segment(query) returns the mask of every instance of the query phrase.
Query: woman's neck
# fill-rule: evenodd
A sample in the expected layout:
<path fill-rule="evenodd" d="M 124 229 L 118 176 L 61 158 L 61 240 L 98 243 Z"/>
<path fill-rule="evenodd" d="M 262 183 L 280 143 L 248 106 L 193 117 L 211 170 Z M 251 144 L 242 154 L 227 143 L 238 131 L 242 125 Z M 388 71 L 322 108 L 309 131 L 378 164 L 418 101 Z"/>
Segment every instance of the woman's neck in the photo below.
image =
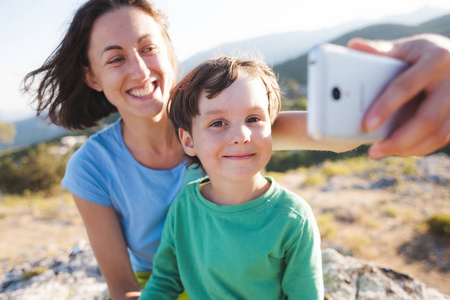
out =
<path fill-rule="evenodd" d="M 175 130 L 170 120 L 167 118 L 160 118 L 157 122 L 153 119 L 136 118 L 122 119 L 122 133 L 125 145 L 136 160 L 143 165 L 152 169 L 172 169 L 184 160 L 184 152 L 180 144 L 176 135 Z"/>
<path fill-rule="evenodd" d="M 256 199 L 263 195 L 270 187 L 271 183 L 259 173 L 248 180 L 240 181 L 214 180 L 214 178 L 205 184 L 200 186 L 200 191 L 204 198 L 218 205 L 236 205 L 248 202 Z"/>

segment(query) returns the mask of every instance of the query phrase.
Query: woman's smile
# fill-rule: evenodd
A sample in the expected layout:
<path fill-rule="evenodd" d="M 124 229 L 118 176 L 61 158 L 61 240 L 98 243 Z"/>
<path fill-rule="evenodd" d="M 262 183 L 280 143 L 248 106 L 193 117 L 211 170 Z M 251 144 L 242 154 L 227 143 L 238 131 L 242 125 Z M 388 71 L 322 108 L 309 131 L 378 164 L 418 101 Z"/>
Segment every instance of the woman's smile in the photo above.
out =
<path fill-rule="evenodd" d="M 154 90 L 156 89 L 158 85 L 156 80 L 143 87 L 139 88 L 135 88 L 128 90 L 128 92 L 127 93 L 135 97 L 142 98 L 147 97 L 153 94 Z"/>

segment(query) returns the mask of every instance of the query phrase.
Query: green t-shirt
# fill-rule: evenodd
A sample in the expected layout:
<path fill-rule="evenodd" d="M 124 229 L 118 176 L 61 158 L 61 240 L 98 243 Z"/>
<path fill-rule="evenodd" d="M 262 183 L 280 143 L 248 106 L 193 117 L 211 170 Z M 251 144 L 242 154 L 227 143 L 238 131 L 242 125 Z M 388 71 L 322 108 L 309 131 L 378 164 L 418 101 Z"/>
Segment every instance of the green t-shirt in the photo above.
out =
<path fill-rule="evenodd" d="M 265 194 L 254 200 L 240 205 L 224 206 L 217 205 L 203 198 L 199 190 L 200 179 L 185 187 L 171 205 L 164 229 L 161 244 L 155 257 L 153 274 L 142 293 L 141 299 L 174 299 L 185 289 L 191 299 L 256 299 L 260 300 L 267 299 L 323 299 L 324 295 L 320 242 L 320 234 L 310 206 L 300 197 L 279 185 L 271 178 L 266 178 L 272 184 Z"/>

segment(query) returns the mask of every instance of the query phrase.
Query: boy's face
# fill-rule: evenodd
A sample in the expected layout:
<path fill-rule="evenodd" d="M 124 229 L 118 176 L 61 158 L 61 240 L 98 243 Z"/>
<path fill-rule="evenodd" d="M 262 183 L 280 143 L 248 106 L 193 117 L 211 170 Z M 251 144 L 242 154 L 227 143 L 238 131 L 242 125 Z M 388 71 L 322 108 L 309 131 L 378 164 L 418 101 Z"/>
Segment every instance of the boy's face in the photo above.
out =
<path fill-rule="evenodd" d="M 252 77 L 246 71 L 241 71 L 237 80 L 213 99 L 207 99 L 204 91 L 200 94 L 198 106 L 200 114 L 193 120 L 192 129 L 192 135 L 180 128 L 180 138 L 185 152 L 191 156 L 197 155 L 202 164 L 203 168 L 212 180 L 242 181 L 248 179 L 257 174 L 268 162 L 271 156 L 272 149 L 271 126 L 268 110 L 268 99 L 266 89 L 261 79 Z"/>

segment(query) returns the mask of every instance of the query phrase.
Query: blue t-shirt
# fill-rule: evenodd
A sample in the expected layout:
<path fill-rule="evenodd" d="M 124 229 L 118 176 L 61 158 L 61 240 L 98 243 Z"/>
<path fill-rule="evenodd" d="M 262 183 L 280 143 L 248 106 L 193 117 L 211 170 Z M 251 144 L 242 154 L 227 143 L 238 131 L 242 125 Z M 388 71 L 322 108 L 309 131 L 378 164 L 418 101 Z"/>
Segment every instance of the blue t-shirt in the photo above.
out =
<path fill-rule="evenodd" d="M 121 118 L 116 123 L 90 137 L 86 143 L 74 153 L 67 165 L 65 175 L 62 181 L 63 186 L 76 195 L 95 204 L 107 206 L 113 206 L 116 211 L 127 244 L 131 262 L 134 271 L 147 271 L 152 270 L 154 256 L 160 243 L 162 231 L 169 207 L 175 197 L 184 185 L 201 177 L 201 170 L 186 169 L 185 162 L 169 170 L 154 170 L 141 165 L 131 154 L 124 144 L 121 127 Z"/>

